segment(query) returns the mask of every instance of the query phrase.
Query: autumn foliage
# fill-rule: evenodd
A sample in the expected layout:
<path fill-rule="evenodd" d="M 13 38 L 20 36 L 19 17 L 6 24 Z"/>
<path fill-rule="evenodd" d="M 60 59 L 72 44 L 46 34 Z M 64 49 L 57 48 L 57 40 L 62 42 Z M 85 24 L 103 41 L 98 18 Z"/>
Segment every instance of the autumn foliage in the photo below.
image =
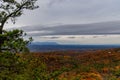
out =
<path fill-rule="evenodd" d="M 3 80 L 7 79 L 8 80 L 119 80 L 120 78 L 120 53 L 119 51 L 120 49 L 107 49 L 105 50 L 98 50 L 92 51 L 94 50 L 84 51 L 62 51 L 50 52 L 32 53 L 28 53 L 30 54 L 25 53 L 19 54 L 20 53 L 14 54 L 12 54 L 7 52 L 3 54 L 0 54 L 0 79 Z"/>
<path fill-rule="evenodd" d="M 40 53 L 22 54 L 17 54 L 22 58 L 23 62 L 27 60 L 27 67 L 25 73 L 26 71 L 26 74 L 30 74 L 33 76 L 37 76 L 40 80 L 42 79 L 47 80 L 119 80 L 120 76 L 120 54 L 119 49 L 108 49 L 104 50 L 100 50 L 92 51 L 94 50 L 88 51 L 64 51 L 50 52 Z M 36 73 L 34 73 L 34 70 L 36 68 L 37 68 Z M 37 75 L 33 75 L 31 74 L 32 72 Z M 30 73 L 27 73 L 28 71 Z M 32 78 L 34 79 L 36 77 Z M 42 67 L 42 72 L 41 70 Z"/>

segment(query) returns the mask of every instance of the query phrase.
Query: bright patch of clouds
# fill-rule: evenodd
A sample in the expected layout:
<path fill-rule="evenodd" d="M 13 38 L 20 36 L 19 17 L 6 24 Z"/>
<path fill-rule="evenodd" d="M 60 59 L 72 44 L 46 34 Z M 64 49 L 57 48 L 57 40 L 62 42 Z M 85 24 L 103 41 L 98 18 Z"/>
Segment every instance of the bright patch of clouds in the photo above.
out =
<path fill-rule="evenodd" d="M 34 41 L 40 41 L 47 42 L 45 41 L 51 42 L 49 41 L 54 42 L 52 41 L 57 42 L 63 44 L 102 44 L 100 45 L 105 44 L 120 44 L 120 35 L 63 35 L 65 36 L 61 35 L 55 35 L 53 36 L 36 36 L 32 37 L 37 39 Z"/>

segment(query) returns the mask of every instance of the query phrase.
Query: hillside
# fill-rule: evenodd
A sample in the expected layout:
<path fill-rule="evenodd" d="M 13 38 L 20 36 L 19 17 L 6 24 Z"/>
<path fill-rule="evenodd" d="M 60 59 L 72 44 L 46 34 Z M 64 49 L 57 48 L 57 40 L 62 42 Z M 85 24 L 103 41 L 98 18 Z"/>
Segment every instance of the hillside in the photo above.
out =
<path fill-rule="evenodd" d="M 0 67 L 0 80 L 120 80 L 120 48 L 113 49 L 97 50 L 75 51 L 77 50 L 61 51 L 46 52 L 30 53 L 17 54 L 5 53 L 1 53 L 0 56 L 0 62 L 1 60 Z"/>
<path fill-rule="evenodd" d="M 58 43 L 54 42 L 33 42 L 29 45 L 60 45 Z"/>
<path fill-rule="evenodd" d="M 41 53 L 34 53 L 34 56 L 41 58 L 46 64 L 47 66 L 47 70 L 50 72 L 58 71 L 57 72 L 53 74 L 57 77 L 57 80 L 119 80 L 120 78 L 120 49 L 107 49 L 105 50 L 89 51 L 85 51 L 81 52 L 77 51 L 65 51 L 57 52 Z"/>

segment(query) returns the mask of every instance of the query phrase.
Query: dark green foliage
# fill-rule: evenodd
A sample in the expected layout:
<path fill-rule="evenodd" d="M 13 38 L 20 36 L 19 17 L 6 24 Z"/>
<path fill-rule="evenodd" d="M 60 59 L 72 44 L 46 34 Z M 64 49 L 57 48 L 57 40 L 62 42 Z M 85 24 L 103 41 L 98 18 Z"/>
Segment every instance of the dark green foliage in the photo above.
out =
<path fill-rule="evenodd" d="M 24 34 L 22 30 L 16 30 L 18 29 L 11 31 L 4 31 L 4 33 L 2 34 L 0 34 L 0 38 L 2 38 L 4 42 L 3 43 L 1 46 L 1 48 L 2 52 L 6 52 L 7 50 L 7 52 L 16 53 L 21 53 L 28 52 L 29 51 L 27 47 L 27 46 L 32 40 L 32 38 L 31 38 L 28 40 L 24 40 L 23 37 L 27 34 Z"/>
<path fill-rule="evenodd" d="M 33 55 L 32 57 L 30 53 L 29 55 L 27 54 L 13 54 L 9 52 L 4 52 L 6 53 L 0 53 L 0 80 L 44 80 L 42 79 L 47 80 L 49 80 L 48 74 L 46 66 L 44 62 L 41 62 L 40 58 L 35 58 Z"/>
<path fill-rule="evenodd" d="M 27 34 L 24 34 L 22 30 L 19 30 L 15 29 L 17 30 L 8 31 L 4 31 L 4 33 L 0 34 L 0 39 L 2 39 L 2 41 L 3 41 L 1 46 L 0 61 L 0 80 L 29 80 L 31 79 L 27 76 L 29 75 L 30 77 L 30 75 L 27 70 L 28 70 L 27 65 L 30 64 L 32 64 L 27 60 L 30 58 L 26 59 L 25 59 L 19 56 L 19 53 L 24 53 L 29 51 L 27 47 L 27 46 L 32 40 L 32 38 L 31 38 L 28 40 L 24 40 L 23 37 Z M 41 66 L 40 69 L 43 69 Z M 35 71 L 30 71 L 33 72 Z M 34 80 L 33 78 L 32 80 Z"/>
<path fill-rule="evenodd" d="M 51 78 L 56 79 L 57 79 L 58 76 L 64 72 L 68 70 L 64 68 L 61 69 L 56 71 L 53 71 L 50 75 Z"/>
<path fill-rule="evenodd" d="M 116 76 L 118 79 L 120 76 L 120 69 L 118 70 L 113 72 L 114 76 Z"/>
<path fill-rule="evenodd" d="M 13 80 L 13 78 L 17 75 L 21 74 L 24 70 L 24 66 L 20 60 L 19 61 L 19 56 L 18 56 L 15 54 L 13 54 L 9 52 L 4 52 L 6 53 L 0 53 L 0 80 Z"/>

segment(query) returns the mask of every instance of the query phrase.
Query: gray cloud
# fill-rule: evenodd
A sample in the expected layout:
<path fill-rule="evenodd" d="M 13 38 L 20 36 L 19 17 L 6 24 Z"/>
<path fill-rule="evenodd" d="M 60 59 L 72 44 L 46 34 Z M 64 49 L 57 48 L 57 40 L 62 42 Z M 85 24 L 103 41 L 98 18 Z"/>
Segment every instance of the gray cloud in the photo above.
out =
<path fill-rule="evenodd" d="M 70 39 L 75 39 L 77 37 L 72 36 L 70 37 L 66 37 Z"/>
<path fill-rule="evenodd" d="M 50 37 L 46 36 L 42 36 L 39 38 L 48 39 L 58 39 L 62 37 L 59 36 L 48 36 Z"/>
<path fill-rule="evenodd" d="M 72 24 L 64 25 L 48 26 L 40 26 L 42 27 L 36 26 L 28 26 L 22 27 L 19 29 L 21 29 L 28 33 L 29 36 L 41 36 L 54 35 L 100 35 L 102 34 L 104 36 L 108 34 L 120 34 L 120 21 L 115 21 L 111 22 L 103 22 L 99 23 L 85 24 Z M 71 38 L 75 38 L 76 37 L 72 36 Z M 96 36 L 93 37 L 96 38 Z"/>
<path fill-rule="evenodd" d="M 47 17 L 50 17 L 47 19 L 51 19 L 50 23 L 51 22 L 52 23 L 56 22 L 57 24 L 57 22 L 66 23 L 83 23 L 99 21 L 104 21 L 118 19 L 120 18 L 119 16 L 120 10 L 119 11 L 120 7 L 119 5 L 120 1 L 118 0 L 65 0 L 61 2 L 63 3 L 58 2 L 54 2 L 54 3 L 55 4 L 50 7 L 46 8 Z M 55 0 L 57 1 L 61 1 L 62 0 Z"/>
<path fill-rule="evenodd" d="M 51 39 L 59 39 L 61 37 L 48 37 Z"/>
<path fill-rule="evenodd" d="M 53 41 L 51 40 L 57 41 L 63 43 L 69 43 L 73 42 L 80 43 L 86 43 L 84 44 L 91 43 L 89 44 L 96 43 L 119 43 L 120 41 L 120 37 L 114 37 L 108 36 L 106 35 L 115 34 L 120 34 L 120 0 L 38 0 L 37 4 L 41 7 L 40 8 L 36 10 L 32 11 L 24 11 L 25 16 L 24 14 L 21 18 L 20 17 L 17 21 L 16 25 L 11 25 L 11 23 L 7 24 L 6 27 L 7 28 L 11 26 L 15 26 L 17 28 L 21 26 L 25 26 L 20 28 L 21 29 L 28 33 L 28 36 L 31 36 L 36 39 L 34 40 Z M 87 36 L 76 36 L 79 35 L 92 35 L 91 37 Z M 103 34 L 102 35 L 104 36 L 98 36 L 99 35 Z M 97 36 L 93 36 L 96 35 L 98 35 Z M 38 26 L 33 26 L 36 25 Z"/>
<path fill-rule="evenodd" d="M 47 4 L 49 8 L 50 7 L 54 5 L 54 4 L 59 3 L 66 1 L 67 0 L 49 0 L 49 3 Z"/>
<path fill-rule="evenodd" d="M 40 7 L 40 8 L 36 10 L 29 12 L 31 11 L 25 11 L 24 15 L 20 18 L 18 20 L 16 24 L 17 25 L 11 25 L 11 23 L 6 26 L 18 26 L 33 25 L 37 25 L 42 24 L 40 25 L 53 24 L 59 23 L 66 24 L 73 24 L 92 23 L 96 22 L 111 21 L 120 20 L 120 8 L 119 3 L 120 5 L 120 0 L 38 0 L 38 3 L 37 3 Z"/>

